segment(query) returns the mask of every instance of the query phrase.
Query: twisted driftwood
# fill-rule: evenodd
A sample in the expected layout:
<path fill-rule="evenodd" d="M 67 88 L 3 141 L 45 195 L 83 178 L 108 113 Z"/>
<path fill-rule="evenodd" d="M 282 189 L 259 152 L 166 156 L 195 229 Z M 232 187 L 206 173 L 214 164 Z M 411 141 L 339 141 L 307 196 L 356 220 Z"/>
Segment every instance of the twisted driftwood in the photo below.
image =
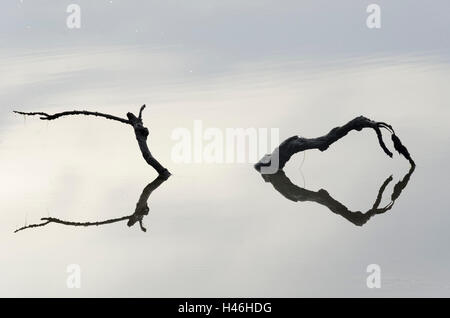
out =
<path fill-rule="evenodd" d="M 263 174 L 262 176 L 266 182 L 270 182 L 276 190 L 289 200 L 296 202 L 300 201 L 303 202 L 307 201 L 311 202 L 315 202 L 324 206 L 334 213 L 343 217 L 352 223 L 358 226 L 364 225 L 369 219 L 375 215 L 382 214 L 390 210 L 393 206 L 396 200 L 407 185 L 411 176 L 415 170 L 415 166 L 413 164 L 408 173 L 394 186 L 392 195 L 391 196 L 391 202 L 384 207 L 379 207 L 384 192 L 387 186 L 392 180 L 392 176 L 388 177 L 384 182 L 380 188 L 376 199 L 371 209 L 370 209 L 364 213 L 360 211 L 352 212 L 344 205 L 332 197 L 326 190 L 322 189 L 316 192 L 299 187 L 291 182 L 282 169 L 275 174 Z"/>
<path fill-rule="evenodd" d="M 270 154 L 265 155 L 259 162 L 255 164 L 255 168 L 263 174 L 272 174 L 283 169 L 285 165 L 294 154 L 311 149 L 319 149 L 321 152 L 327 150 L 330 145 L 347 135 L 352 130 L 360 131 L 364 128 L 371 128 L 375 130 L 380 145 L 383 150 L 389 157 L 393 156 L 392 152 L 386 147 L 382 137 L 381 128 L 385 129 L 391 133 L 391 137 L 395 149 L 409 161 L 412 166 L 416 166 L 407 149 L 396 135 L 392 126 L 382 122 L 376 122 L 360 115 L 343 126 L 334 128 L 327 134 L 323 136 L 315 138 L 306 138 L 295 136 L 289 138 L 284 141 Z"/>
<path fill-rule="evenodd" d="M 66 111 L 54 114 L 48 114 L 44 112 L 28 112 L 14 111 L 14 113 L 29 116 L 41 116 L 40 120 L 54 120 L 64 116 L 79 115 L 94 116 L 101 117 L 112 120 L 131 125 L 133 127 L 140 150 L 146 162 L 156 170 L 158 174 L 166 178 L 170 176 L 170 172 L 157 161 L 152 155 L 147 144 L 147 138 L 149 134 L 149 130 L 143 126 L 142 113 L 146 106 L 144 104 L 140 109 L 138 117 L 137 117 L 131 112 L 127 113 L 127 119 L 122 118 L 107 114 L 97 112 L 85 111 L 86 110 L 80 111 L 75 110 L 73 111 Z"/>
<path fill-rule="evenodd" d="M 139 221 L 140 229 L 146 233 L 146 229 L 143 224 L 143 218 L 149 213 L 148 200 L 151 193 L 167 180 L 168 177 L 159 176 L 144 188 L 136 205 L 135 210 L 133 214 L 111 219 L 101 221 L 91 222 L 81 222 L 67 221 L 56 218 L 50 217 L 45 217 L 41 218 L 42 223 L 33 224 L 27 225 L 16 230 L 15 229 L 15 233 L 27 229 L 41 227 L 45 226 L 51 223 L 55 223 L 64 225 L 68 226 L 85 227 L 94 226 L 98 226 L 115 223 L 123 221 L 128 220 L 127 225 L 130 227 Z"/>

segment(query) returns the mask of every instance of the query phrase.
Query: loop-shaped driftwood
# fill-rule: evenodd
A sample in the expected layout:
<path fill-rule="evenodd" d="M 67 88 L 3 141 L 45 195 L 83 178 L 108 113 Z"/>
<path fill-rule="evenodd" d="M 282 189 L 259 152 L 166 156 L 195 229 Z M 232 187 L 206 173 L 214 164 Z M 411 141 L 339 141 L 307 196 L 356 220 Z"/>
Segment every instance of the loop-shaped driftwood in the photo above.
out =
<path fill-rule="evenodd" d="M 285 165 L 294 154 L 311 149 L 317 149 L 321 151 L 327 150 L 331 144 L 346 136 L 352 130 L 360 131 L 364 128 L 370 128 L 375 130 L 380 146 L 389 157 L 393 156 L 392 152 L 387 148 L 383 140 L 381 129 L 385 129 L 391 133 L 391 137 L 395 149 L 409 161 L 412 166 L 415 166 L 415 163 L 411 157 L 408 150 L 401 142 L 391 125 L 381 122 L 375 122 L 363 116 L 359 116 L 342 126 L 333 128 L 329 133 L 323 136 L 315 138 L 307 138 L 296 136 L 292 136 L 284 141 L 270 154 L 264 156 L 259 162 L 255 164 L 255 168 L 263 173 L 267 170 L 267 173 L 274 173 L 283 169 Z M 267 169 L 269 167 L 272 169 Z"/>

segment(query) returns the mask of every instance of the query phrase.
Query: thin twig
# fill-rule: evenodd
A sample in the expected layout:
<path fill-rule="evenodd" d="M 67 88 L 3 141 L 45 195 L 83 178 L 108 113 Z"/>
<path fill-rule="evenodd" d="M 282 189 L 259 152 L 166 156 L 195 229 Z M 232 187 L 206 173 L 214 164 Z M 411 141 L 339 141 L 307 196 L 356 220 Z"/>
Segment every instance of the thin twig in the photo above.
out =
<path fill-rule="evenodd" d="M 94 116 L 101 117 L 112 120 L 118 121 L 126 124 L 130 124 L 130 122 L 126 119 L 118 117 L 113 115 L 97 112 L 93 112 L 84 110 L 80 111 L 75 110 L 73 111 L 66 111 L 58 113 L 53 114 L 49 114 L 44 112 L 32 112 L 12 111 L 15 113 L 30 116 L 41 116 L 40 119 L 43 120 L 54 120 L 61 117 L 65 116 L 78 115 Z"/>

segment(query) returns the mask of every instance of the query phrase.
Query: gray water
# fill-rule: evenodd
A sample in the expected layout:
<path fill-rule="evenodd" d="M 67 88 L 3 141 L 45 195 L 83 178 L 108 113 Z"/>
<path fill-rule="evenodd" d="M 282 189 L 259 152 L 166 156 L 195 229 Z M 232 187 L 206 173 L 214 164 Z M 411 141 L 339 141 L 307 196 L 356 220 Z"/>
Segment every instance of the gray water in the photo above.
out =
<path fill-rule="evenodd" d="M 450 296 L 449 212 L 448 207 L 450 83 L 448 2 L 442 1 L 378 1 L 382 9 L 382 29 L 370 30 L 365 25 L 367 3 L 320 1 L 246 1 L 144 2 L 115 0 L 100 2 L 78 1 L 82 9 L 82 28 L 70 31 L 65 25 L 67 3 L 55 5 L 47 1 L 2 2 L 0 24 L 0 174 L 2 178 L 0 209 L 0 296 L 109 296 L 168 297 L 433 296 Z M 192 128 L 194 120 L 201 119 L 205 127 L 230 128 L 264 127 L 279 128 L 281 140 L 294 135 L 317 137 L 359 115 L 391 123 L 418 165 L 391 209 L 358 225 L 315 202 L 296 202 L 286 199 L 249 164 L 177 164 L 171 159 L 172 131 L 178 127 Z M 293 185 L 316 192 L 323 189 L 351 211 L 370 211 L 385 180 L 392 175 L 380 206 L 389 205 L 395 185 L 410 172 L 410 164 L 396 153 L 392 159 L 383 154 L 373 131 L 352 132 L 325 152 L 311 151 L 293 157 L 284 170 Z M 138 224 L 128 228 L 126 221 L 97 226 L 81 227 L 53 223 L 13 233 L 18 227 L 41 223 L 42 216 L 75 222 L 96 222 L 131 215 L 144 188 L 157 177 L 155 172 L 141 158 L 131 127 L 98 118 L 74 117 L 47 122 L 12 114 L 12 110 L 59 112 L 63 110 L 86 109 L 124 116 L 129 111 L 136 112 L 144 102 L 148 105 L 143 119 L 150 132 L 150 149 L 174 175 L 153 191 L 148 201 L 150 212 L 142 221 L 148 232 L 140 231 Z M 368 264 L 378 264 L 381 269 L 381 289 L 369 289 L 366 285 Z M 68 264 L 81 265 L 81 289 L 71 289 L 66 286 Z M 387 135 L 387 146 L 394 150 Z"/>

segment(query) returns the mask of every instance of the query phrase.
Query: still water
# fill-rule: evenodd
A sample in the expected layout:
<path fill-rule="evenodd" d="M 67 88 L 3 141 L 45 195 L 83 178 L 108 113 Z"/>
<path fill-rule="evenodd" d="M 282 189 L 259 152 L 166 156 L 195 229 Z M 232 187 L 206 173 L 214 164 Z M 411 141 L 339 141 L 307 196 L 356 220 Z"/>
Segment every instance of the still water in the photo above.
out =
<path fill-rule="evenodd" d="M 13 38 L 5 38 L 11 46 L 2 48 L 0 64 L 0 157 L 1 163 L 0 238 L 1 296 L 97 296 L 178 297 L 423 296 L 450 296 L 449 211 L 447 197 L 450 155 L 449 140 L 450 66 L 446 49 L 438 48 L 423 34 L 421 50 L 399 49 L 389 41 L 387 50 L 318 56 L 291 52 L 283 46 L 270 54 L 242 53 L 236 48 L 215 55 L 197 33 L 190 47 L 181 42 L 148 43 L 153 33 L 130 43 L 102 40 L 88 45 L 52 44 L 17 44 Z M 413 171 L 407 161 L 396 153 L 392 159 L 383 154 L 373 131 L 352 132 L 323 153 L 315 150 L 295 155 L 281 174 L 265 179 L 249 164 L 176 164 L 171 157 L 173 129 L 181 127 L 192 129 L 194 120 L 202 120 L 204 127 L 229 128 L 279 128 L 281 140 L 294 135 L 317 137 L 359 115 L 391 123 L 418 165 Z M 13 114 L 12 110 L 55 112 L 76 109 L 99 111 L 124 117 L 127 111 L 137 112 L 141 104 L 148 104 L 143 121 L 150 130 L 150 150 L 174 174 L 163 182 L 142 159 L 131 127 L 98 118 L 72 117 L 46 122 Z M 368 264 L 381 265 L 381 289 L 368 289 L 366 283 Z M 69 289 L 66 285 L 68 264 L 81 265 L 81 289 Z M 147 194 L 149 213 L 140 219 L 133 216 L 137 203 L 144 207 Z M 43 226 L 13 232 L 32 223 Z M 316 41 L 329 44 L 332 35 Z M 205 9 L 200 15 L 205 19 L 211 12 Z M 223 44 L 208 43 L 217 50 Z M 258 39 L 246 45 L 259 46 Z M 242 15 L 253 16 L 242 7 Z M 394 150 L 387 135 L 387 147 Z M 188 35 L 172 32 L 171 37 Z M 381 192 L 382 199 L 373 210 Z M 41 29 L 36 36 L 46 36 Z"/>

